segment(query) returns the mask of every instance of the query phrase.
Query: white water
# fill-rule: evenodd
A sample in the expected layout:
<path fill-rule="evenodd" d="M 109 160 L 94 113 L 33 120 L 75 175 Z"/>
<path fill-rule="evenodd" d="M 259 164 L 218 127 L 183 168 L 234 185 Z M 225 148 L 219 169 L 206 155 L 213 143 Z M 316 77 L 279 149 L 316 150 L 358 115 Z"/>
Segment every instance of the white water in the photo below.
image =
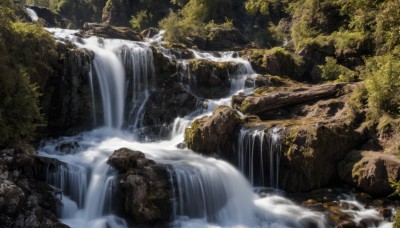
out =
<path fill-rule="evenodd" d="M 26 8 L 26 9 L 28 13 L 28 14 L 33 22 L 36 22 L 39 18 L 37 14 L 34 10 L 30 8 Z"/>
<path fill-rule="evenodd" d="M 279 133 L 280 129 L 278 127 L 274 127 L 265 132 L 265 128 L 258 129 L 257 127 L 248 129 L 244 128 L 240 130 L 238 138 L 238 166 L 242 173 L 245 174 L 253 185 L 266 186 L 275 188 L 279 188 L 279 165 L 281 149 L 281 142 Z M 266 174 L 270 174 L 267 178 Z"/>
<path fill-rule="evenodd" d="M 137 142 L 135 135 L 119 130 L 127 118 L 133 120 L 133 128 L 139 127 L 143 114 L 143 107 L 151 91 L 152 63 L 149 50 L 145 44 L 136 42 L 95 38 L 79 39 L 72 35 L 75 31 L 49 29 L 57 37 L 71 40 L 81 47 L 87 48 L 95 52 L 93 76 L 91 84 L 93 90 L 97 82 L 102 95 L 104 123 L 106 127 L 100 128 L 71 137 L 67 137 L 45 142 L 39 151 L 39 155 L 55 158 L 68 164 L 48 173 L 48 182 L 63 190 L 62 222 L 72 227 L 127 227 L 126 221 L 114 215 L 112 209 L 114 171 L 105 162 L 115 149 L 125 147 L 144 152 L 147 158 L 172 166 L 171 175 L 175 177 L 173 190 L 176 195 L 171 226 L 177 227 L 305 227 L 310 221 L 317 227 L 326 227 L 325 221 L 322 214 L 299 207 L 287 199 L 274 195 L 261 198 L 255 194 L 249 182 L 231 165 L 223 161 L 204 157 L 189 150 L 179 149 L 175 146 L 183 140 L 183 131 L 196 116 L 210 113 L 217 105 L 230 103 L 230 98 L 207 101 L 208 109 L 201 109 L 185 117 L 176 119 L 170 140 L 149 143 Z M 235 61 L 243 65 L 245 70 L 241 72 L 235 72 L 238 79 L 232 80 L 231 95 L 245 90 L 244 80 L 254 73 L 247 62 L 231 53 L 219 53 L 219 57 L 193 51 L 195 56 L 213 61 Z M 61 151 L 61 145 L 74 144 L 67 155 Z M 132 102 L 128 105 L 132 111 L 125 117 L 125 98 Z M 134 88 L 139 79 L 144 88 Z M 132 98 L 128 96 L 127 88 L 133 88 Z M 176 56 L 168 56 L 176 59 Z"/>

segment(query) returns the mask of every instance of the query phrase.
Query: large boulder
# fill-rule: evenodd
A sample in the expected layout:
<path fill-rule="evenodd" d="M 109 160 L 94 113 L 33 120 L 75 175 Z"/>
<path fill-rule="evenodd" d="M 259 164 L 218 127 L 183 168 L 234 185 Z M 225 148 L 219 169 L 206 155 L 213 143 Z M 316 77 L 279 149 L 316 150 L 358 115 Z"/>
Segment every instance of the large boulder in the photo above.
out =
<path fill-rule="evenodd" d="M 298 81 L 308 81 L 310 80 L 305 73 L 304 63 L 301 57 L 282 48 L 279 47 L 268 50 L 266 49 L 249 49 L 241 51 L 240 55 L 248 59 L 256 72 L 262 74 L 267 74 L 281 76 L 285 76 Z"/>
<path fill-rule="evenodd" d="M 43 20 L 45 26 L 48 27 L 53 27 L 68 28 L 72 28 L 76 27 L 71 21 L 65 18 L 59 14 L 54 12 L 49 9 L 43 7 L 35 6 L 27 6 L 31 9 L 34 10 L 39 18 L 39 20 Z"/>
<path fill-rule="evenodd" d="M 52 135 L 59 135 L 72 134 L 80 131 L 89 129 L 92 125 L 91 115 L 92 109 L 92 99 L 90 89 L 90 81 L 89 74 L 94 57 L 94 53 L 86 49 L 80 49 L 71 44 L 66 44 L 59 42 L 57 45 L 59 62 L 53 67 L 55 70 L 54 76 L 48 79 L 43 89 L 44 93 L 41 99 L 41 106 L 44 114 L 48 122 L 47 126 L 46 133 Z"/>
<path fill-rule="evenodd" d="M 120 207 L 121 212 L 123 217 L 127 219 L 130 223 L 141 224 L 164 225 L 168 223 L 172 214 L 172 188 L 169 175 L 168 166 L 162 164 L 158 164 L 151 160 L 146 158 L 143 152 L 131 150 L 126 148 L 122 148 L 113 152 L 113 155 L 109 158 L 108 163 L 118 171 L 118 178 L 117 185 L 120 190 L 120 197 L 122 200 Z"/>
<path fill-rule="evenodd" d="M 190 89 L 198 96 L 203 98 L 212 99 L 224 97 L 229 94 L 231 82 L 230 81 L 231 77 L 235 76 L 238 72 L 241 69 L 239 65 L 233 62 L 213 62 L 208 60 L 198 59 L 189 60 L 183 73 L 184 75 L 183 82 L 189 85 Z"/>
<path fill-rule="evenodd" d="M 154 76 L 155 80 L 154 84 L 154 88 L 145 107 L 145 113 L 143 123 L 152 133 L 159 136 L 161 128 L 166 125 L 172 124 L 177 116 L 183 117 L 193 112 L 197 107 L 198 99 L 192 94 L 187 91 L 182 85 L 180 76 L 178 73 L 178 68 L 175 61 L 169 59 L 162 54 L 160 50 L 153 48 Z"/>
<path fill-rule="evenodd" d="M 286 128 L 283 134 L 283 147 L 280 170 L 281 170 L 281 177 L 282 188 L 291 192 L 306 191 L 322 187 L 328 185 L 337 175 L 337 165 L 344 157 L 346 153 L 360 146 L 365 140 L 365 133 L 362 131 L 357 131 L 352 126 L 345 124 L 342 119 L 334 122 L 326 122 L 319 120 L 314 121 L 310 120 L 300 121 L 298 125 L 294 125 Z"/>
<path fill-rule="evenodd" d="M 201 118 L 194 121 L 190 127 L 186 129 L 185 134 L 185 141 L 188 147 L 194 151 L 206 154 L 215 154 L 227 157 L 226 152 L 231 151 L 229 148 L 233 145 L 235 134 L 235 128 L 241 121 L 239 114 L 234 110 L 226 106 L 221 106 L 216 108 L 211 116 L 205 116 Z"/>
<path fill-rule="evenodd" d="M 235 50 L 242 50 L 244 46 L 250 45 L 250 42 L 238 29 L 234 28 L 225 28 L 217 26 L 210 29 L 208 33 L 207 37 L 203 38 L 197 37 L 192 37 L 193 43 L 198 49 L 212 51 Z"/>
<path fill-rule="evenodd" d="M 40 178 L 36 177 L 34 172 L 35 160 L 33 156 L 27 154 L 24 150 L 18 149 L 9 149 L 0 151 L 0 224 L 4 227 L 67 227 L 59 222 L 56 215 L 58 211 L 59 200 L 55 198 L 50 187 Z"/>
<path fill-rule="evenodd" d="M 390 181 L 400 181 L 400 159 L 394 155 L 386 154 L 382 152 L 366 151 L 353 151 L 347 154 L 343 161 L 339 164 L 339 174 L 344 181 L 361 190 L 369 194 L 376 196 L 386 196 L 394 192 L 390 184 Z"/>

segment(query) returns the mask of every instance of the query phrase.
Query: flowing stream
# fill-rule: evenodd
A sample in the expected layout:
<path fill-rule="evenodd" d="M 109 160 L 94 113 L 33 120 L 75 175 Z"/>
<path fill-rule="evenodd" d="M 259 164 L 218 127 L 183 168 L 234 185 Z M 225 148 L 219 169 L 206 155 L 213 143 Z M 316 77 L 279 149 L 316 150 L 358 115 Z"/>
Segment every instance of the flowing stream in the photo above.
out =
<path fill-rule="evenodd" d="M 58 159 L 66 164 L 47 172 L 47 182 L 63 191 L 62 222 L 72 227 L 127 227 L 125 220 L 113 214 L 113 202 L 115 171 L 105 163 L 114 150 L 124 147 L 144 152 L 146 157 L 159 163 L 170 164 L 175 178 L 178 195 L 174 201 L 174 209 L 171 223 L 173 227 L 307 227 L 311 224 L 315 227 L 326 227 L 326 222 L 323 215 L 298 206 L 282 196 L 270 195 L 262 198 L 255 194 L 252 186 L 257 176 L 262 175 L 261 185 L 275 187 L 279 185 L 279 165 L 275 163 L 279 149 L 279 136 L 277 128 L 273 128 L 267 133 L 254 129 L 241 131 L 239 137 L 239 166 L 242 173 L 226 162 L 221 160 L 205 157 L 186 149 L 178 149 L 177 144 L 183 141 L 183 131 L 196 117 L 208 114 L 217 106 L 223 104 L 229 105 L 231 95 L 241 92 L 249 92 L 251 88 L 246 89 L 245 80 L 254 77 L 254 72 L 248 62 L 238 57 L 233 52 L 215 53 L 207 53 L 192 51 L 193 57 L 220 62 L 232 61 L 241 66 L 239 72 L 228 72 L 234 75 L 231 80 L 231 89 L 229 97 L 216 100 L 207 100 L 208 107 L 200 109 L 185 117 L 176 119 L 173 125 L 170 139 L 153 142 L 140 142 L 135 134 L 136 130 L 142 127 L 144 113 L 143 109 L 151 93 L 154 74 L 152 51 L 148 42 L 138 42 L 94 37 L 88 38 L 79 38 L 73 35 L 77 31 L 56 29 L 47 29 L 59 39 L 70 40 L 81 48 L 87 48 L 95 53 L 90 80 L 94 100 L 100 99 L 102 112 L 103 118 L 96 121 L 99 127 L 91 131 L 74 136 L 44 141 L 39 151 L 39 155 Z M 185 65 L 185 60 L 164 50 L 164 55 L 177 60 L 178 64 Z M 266 159 L 267 163 L 252 164 L 253 156 L 259 156 L 261 162 Z M 264 154 L 264 146 L 270 146 L 270 154 Z M 67 150 L 64 145 L 75 145 Z M 158 42 L 162 39 L 158 37 L 153 40 Z M 249 177 L 249 182 L 243 174 Z M 101 93 L 101 97 L 94 96 Z"/>

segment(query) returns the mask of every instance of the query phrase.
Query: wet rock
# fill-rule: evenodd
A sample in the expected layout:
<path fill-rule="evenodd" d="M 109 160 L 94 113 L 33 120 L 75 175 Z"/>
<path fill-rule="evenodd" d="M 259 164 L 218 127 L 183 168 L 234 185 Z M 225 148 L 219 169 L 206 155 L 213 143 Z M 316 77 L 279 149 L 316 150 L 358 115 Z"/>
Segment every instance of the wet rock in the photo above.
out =
<path fill-rule="evenodd" d="M 109 158 L 108 163 L 118 171 L 118 186 L 120 193 L 121 203 L 120 208 L 122 216 L 130 222 L 136 224 L 141 223 L 156 225 L 165 224 L 169 222 L 172 211 L 172 204 L 171 200 L 172 194 L 172 188 L 167 165 L 158 164 L 151 160 L 147 159 L 143 153 L 125 148 L 114 151 L 113 155 Z"/>
<path fill-rule="evenodd" d="M 382 152 L 364 151 L 353 151 L 347 154 L 343 161 L 339 164 L 339 173 L 342 179 L 353 186 L 365 192 L 375 196 L 386 196 L 392 193 L 393 191 L 389 180 L 400 181 L 400 159 L 393 155 L 386 154 Z"/>
<path fill-rule="evenodd" d="M 69 28 L 75 28 L 76 26 L 69 20 L 65 18 L 59 14 L 54 12 L 49 9 L 43 7 L 35 6 L 27 6 L 30 8 L 35 11 L 38 16 L 40 19 L 38 20 L 43 20 L 44 22 L 45 27 L 50 27 Z"/>
<path fill-rule="evenodd" d="M 58 200 L 53 195 L 50 187 L 46 184 L 42 182 L 42 178 L 36 176 L 34 171 L 35 159 L 24 151 L 20 149 L 0 150 L 0 223 L 4 227 L 67 227 L 61 224 L 56 216 Z"/>
<path fill-rule="evenodd" d="M 357 226 L 355 222 L 351 221 L 344 221 L 342 222 L 336 227 L 341 228 L 356 228 Z"/>
<path fill-rule="evenodd" d="M 122 39 L 136 41 L 142 41 L 143 37 L 138 33 L 134 32 L 134 31 L 127 27 L 117 27 L 109 26 L 104 24 L 96 23 L 90 23 L 86 22 L 83 27 L 83 28 L 79 33 L 79 35 L 86 37 L 95 36 L 106 38 Z"/>
<path fill-rule="evenodd" d="M 158 136 L 164 126 L 172 124 L 177 116 L 183 117 L 196 110 L 198 102 L 197 98 L 183 87 L 181 83 L 181 79 L 177 71 L 178 71 L 175 61 L 167 58 L 157 49 L 153 49 L 154 72 L 155 78 L 154 88 L 145 107 L 145 113 L 143 123 L 146 126 L 153 126 L 153 134 Z"/>
<path fill-rule="evenodd" d="M 185 70 L 186 71 L 185 76 L 183 79 L 183 82 L 188 85 L 194 93 L 202 98 L 211 99 L 219 98 L 227 96 L 229 93 L 231 85 L 230 78 L 237 74 L 240 69 L 239 65 L 232 62 L 213 62 L 208 60 L 198 59 L 189 60 Z"/>
<path fill-rule="evenodd" d="M 47 129 L 41 129 L 48 135 L 66 135 L 89 129 L 92 125 L 91 115 L 92 109 L 92 102 L 90 88 L 89 72 L 90 72 L 92 60 L 94 59 L 94 53 L 86 49 L 78 49 L 73 45 L 66 43 L 66 44 L 59 42 L 57 46 L 59 60 L 56 66 L 54 66 L 55 71 L 54 76 L 48 79 L 43 89 L 44 93 L 41 99 L 41 104 L 42 110 L 48 122 Z"/>
<path fill-rule="evenodd" d="M 142 37 L 150 38 L 158 34 L 159 32 L 159 30 L 155 28 L 149 28 L 144 30 L 140 33 Z"/>
<path fill-rule="evenodd" d="M 220 155 L 223 154 L 223 151 L 230 151 L 226 149 L 229 145 L 233 145 L 232 142 L 235 136 L 234 130 L 237 125 L 241 122 L 239 114 L 234 110 L 226 106 L 220 106 L 216 108 L 211 116 L 205 116 L 201 118 L 196 120 L 192 123 L 191 127 L 186 129 L 185 134 L 185 141 L 188 147 L 189 148 L 195 151 L 207 154 L 211 154 L 215 153 Z"/>

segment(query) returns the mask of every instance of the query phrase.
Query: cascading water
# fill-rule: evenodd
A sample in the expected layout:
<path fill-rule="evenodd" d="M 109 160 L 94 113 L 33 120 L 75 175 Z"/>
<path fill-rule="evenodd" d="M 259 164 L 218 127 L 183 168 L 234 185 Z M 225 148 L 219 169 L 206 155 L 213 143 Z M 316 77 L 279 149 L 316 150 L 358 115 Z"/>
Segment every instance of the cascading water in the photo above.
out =
<path fill-rule="evenodd" d="M 137 141 L 135 136 L 120 129 L 128 119 L 132 128 L 140 128 L 143 117 L 143 106 L 151 91 L 152 77 L 153 73 L 151 51 L 144 43 L 96 38 L 79 39 L 72 35 L 75 31 L 49 29 L 58 37 L 71 40 L 79 47 L 92 50 L 95 54 L 92 73 L 91 87 L 100 89 L 105 128 L 100 128 L 71 137 L 67 137 L 45 142 L 39 151 L 39 155 L 58 159 L 67 164 L 47 173 L 49 183 L 63 191 L 62 222 L 72 227 L 127 227 L 126 221 L 114 215 L 112 208 L 114 172 L 106 163 L 109 156 L 117 149 L 124 147 L 142 151 L 149 158 L 159 163 L 168 164 L 172 167 L 170 171 L 174 190 L 174 207 L 172 227 L 304 227 L 311 222 L 314 227 L 325 227 L 325 221 L 321 213 L 313 212 L 295 205 L 284 197 L 270 196 L 262 198 L 255 194 L 250 184 L 234 167 L 223 161 L 212 158 L 206 158 L 188 150 L 178 149 L 176 145 L 183 140 L 183 129 L 201 113 L 208 113 L 219 104 L 229 104 L 229 98 L 217 100 L 208 100 L 208 109 L 201 108 L 190 115 L 176 120 L 172 140 L 142 143 Z M 213 61 L 234 61 L 243 64 L 245 70 L 237 74 L 237 79 L 231 82 L 231 94 L 244 90 L 244 79 L 253 73 L 249 63 L 229 53 L 220 53 L 219 57 L 193 51 L 193 55 Z M 68 153 L 64 153 L 60 145 L 72 145 Z M 272 138 L 277 145 L 277 138 Z M 278 184 L 275 179 L 272 183 Z"/>
<path fill-rule="evenodd" d="M 39 21 L 38 20 L 39 18 L 37 14 L 34 10 L 30 8 L 26 8 L 27 11 L 29 16 L 33 22 Z"/>
<path fill-rule="evenodd" d="M 258 186 L 265 186 L 275 188 L 279 188 L 279 162 L 281 151 L 281 147 L 279 131 L 278 127 L 269 128 L 266 133 L 263 129 L 258 129 L 257 126 L 249 129 L 245 128 L 240 130 L 238 138 L 238 155 L 237 157 L 239 169 L 247 176 L 252 184 Z"/>

